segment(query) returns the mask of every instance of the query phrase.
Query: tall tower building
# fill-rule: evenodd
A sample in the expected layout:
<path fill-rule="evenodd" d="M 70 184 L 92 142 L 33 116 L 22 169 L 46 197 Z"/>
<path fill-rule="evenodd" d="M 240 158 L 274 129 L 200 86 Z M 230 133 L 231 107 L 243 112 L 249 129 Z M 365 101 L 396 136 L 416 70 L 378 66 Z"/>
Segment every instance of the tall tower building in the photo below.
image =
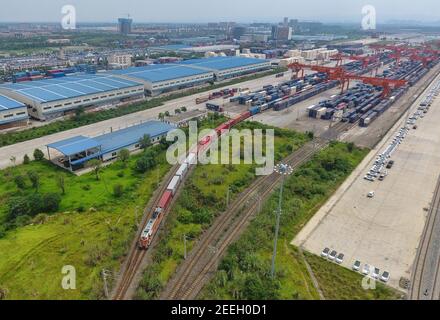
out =
<path fill-rule="evenodd" d="M 133 20 L 129 18 L 119 18 L 118 21 L 119 25 L 118 29 L 119 33 L 126 35 L 130 33 L 131 33 L 132 24 Z"/>

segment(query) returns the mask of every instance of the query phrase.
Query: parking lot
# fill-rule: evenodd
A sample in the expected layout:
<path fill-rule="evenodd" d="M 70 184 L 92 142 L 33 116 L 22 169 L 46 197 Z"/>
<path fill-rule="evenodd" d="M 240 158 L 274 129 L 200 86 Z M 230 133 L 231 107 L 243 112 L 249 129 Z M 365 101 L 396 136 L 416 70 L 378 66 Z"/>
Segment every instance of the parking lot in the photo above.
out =
<path fill-rule="evenodd" d="M 308 223 L 293 241 L 294 245 L 300 245 L 319 256 L 326 247 L 338 254 L 343 252 L 344 258 L 341 265 L 351 269 L 356 260 L 360 260 L 359 271 L 360 273 L 368 263 L 371 275 L 375 267 L 379 269 L 380 277 L 384 271 L 389 272 L 389 284 L 398 289 L 401 277 L 409 279 L 416 252 L 440 170 L 440 106 L 440 98 L 433 99 L 431 107 L 420 108 L 428 93 L 427 91 L 411 108 L 407 116 L 397 122 L 387 135 L 365 159 L 329 200 Z M 387 168 L 391 160 L 393 164 Z M 370 176 L 374 179 L 365 179 Z M 435 81 L 430 87 L 435 86 Z"/>

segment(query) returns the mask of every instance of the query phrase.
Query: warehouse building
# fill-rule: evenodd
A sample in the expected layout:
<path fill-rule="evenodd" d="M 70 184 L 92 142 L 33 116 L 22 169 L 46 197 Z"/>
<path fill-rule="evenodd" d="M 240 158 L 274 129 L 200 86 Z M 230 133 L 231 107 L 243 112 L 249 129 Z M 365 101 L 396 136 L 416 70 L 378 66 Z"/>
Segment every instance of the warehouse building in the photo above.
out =
<path fill-rule="evenodd" d="M 269 60 L 229 56 L 219 56 L 217 57 L 185 60 L 180 62 L 129 68 L 124 70 L 115 70 L 111 72 L 114 75 L 123 77 L 126 79 L 144 83 L 147 94 L 153 96 L 169 91 L 182 89 L 209 82 L 216 81 L 239 76 L 268 69 L 272 66 Z"/>
<path fill-rule="evenodd" d="M 77 136 L 53 143 L 47 145 L 48 158 L 56 164 L 62 167 L 72 171 L 78 170 L 85 167 L 86 163 L 92 159 L 99 159 L 103 161 L 109 161 L 117 158 L 119 151 L 125 148 L 132 152 L 140 149 L 140 139 L 145 135 L 149 136 L 153 144 L 159 143 L 162 138 L 166 136 L 168 132 L 176 128 L 175 126 L 159 121 L 148 121 L 144 123 L 126 128 L 106 134 L 92 138 L 81 136 Z M 57 150 L 57 155 L 53 156 L 50 150 Z"/>
<path fill-rule="evenodd" d="M 113 74 L 124 78 L 143 83 L 147 94 L 153 96 L 166 92 L 190 87 L 211 81 L 213 81 L 214 76 L 212 71 L 183 65 L 168 63 L 170 64 L 162 64 L 150 65 L 142 67 L 135 67 L 122 70 L 117 70 L 110 72 Z"/>
<path fill-rule="evenodd" d="M 239 76 L 268 69 L 272 66 L 269 60 L 243 57 L 229 56 L 219 56 L 210 58 L 185 60 L 178 64 L 195 67 L 206 70 L 211 70 L 214 74 L 214 79 L 216 81 Z"/>
<path fill-rule="evenodd" d="M 16 126 L 25 125 L 27 122 L 29 117 L 28 115 L 27 108 L 24 104 L 0 94 L 0 129 L 3 129 Z"/>
<path fill-rule="evenodd" d="M 91 108 L 111 103 L 116 103 L 129 101 L 144 97 L 144 88 L 142 84 L 131 80 L 124 79 L 107 74 L 82 74 L 42 80 L 0 85 L 0 93 L 20 102 L 27 106 L 29 115 L 40 120 L 46 120 L 62 116 L 70 113 L 80 107 Z"/>

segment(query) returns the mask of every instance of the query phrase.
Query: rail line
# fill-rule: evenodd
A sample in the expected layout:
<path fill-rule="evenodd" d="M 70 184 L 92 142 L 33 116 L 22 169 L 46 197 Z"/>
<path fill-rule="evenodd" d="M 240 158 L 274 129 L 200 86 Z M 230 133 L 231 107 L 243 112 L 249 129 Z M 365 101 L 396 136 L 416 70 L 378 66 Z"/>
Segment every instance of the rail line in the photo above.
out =
<path fill-rule="evenodd" d="M 113 300 L 123 300 L 125 297 L 128 290 L 141 263 L 147 252 L 144 250 L 138 250 L 137 246 L 138 244 L 138 239 L 142 231 L 145 227 L 153 211 L 152 209 L 157 206 L 164 191 L 178 169 L 178 165 L 176 165 L 166 174 L 164 181 L 157 190 L 145 209 L 143 213 L 149 213 L 144 218 L 141 223 L 133 243 L 130 249 L 130 253 L 125 265 L 122 269 L 122 275 L 119 282 L 116 285 L 113 296 L 112 294 Z"/>
<path fill-rule="evenodd" d="M 436 186 L 436 187 L 427 222 L 426 222 L 421 241 L 421 246 L 418 251 L 416 258 L 416 262 L 411 283 L 411 287 L 409 297 L 412 300 L 421 300 L 423 299 L 436 300 L 440 298 L 439 296 L 435 296 L 437 282 L 439 274 L 439 269 L 438 258 L 435 265 L 436 266 L 432 266 L 427 259 L 430 246 L 433 242 L 433 237 L 435 234 L 435 225 L 438 223 L 440 206 L 440 176 Z M 431 291 L 424 287 L 424 277 L 432 267 L 435 267 L 434 281 L 432 283 Z M 428 291 L 423 291 L 424 289 Z"/>
<path fill-rule="evenodd" d="M 203 286 L 204 282 L 208 277 L 210 273 L 218 262 L 228 246 L 235 239 L 251 216 L 256 212 L 259 204 L 265 200 L 280 181 L 281 177 L 275 173 L 258 179 L 245 191 L 240 196 L 215 222 L 205 233 L 193 249 L 187 259 L 181 265 L 174 276 L 170 281 L 160 297 L 163 299 L 194 299 Z M 296 169 L 311 158 L 316 153 L 327 146 L 329 142 L 328 140 L 316 139 L 301 148 L 283 160 L 288 163 L 295 169 Z M 256 190 L 258 191 L 259 201 L 255 201 Z M 244 207 L 252 201 L 251 206 Z"/>

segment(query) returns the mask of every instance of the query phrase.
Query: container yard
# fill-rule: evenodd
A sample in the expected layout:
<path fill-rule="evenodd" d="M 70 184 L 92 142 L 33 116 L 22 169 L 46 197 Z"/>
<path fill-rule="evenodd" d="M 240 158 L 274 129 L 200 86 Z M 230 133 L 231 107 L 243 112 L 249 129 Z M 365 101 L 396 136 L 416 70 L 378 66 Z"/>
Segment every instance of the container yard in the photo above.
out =
<path fill-rule="evenodd" d="M 388 284 L 399 290 L 404 290 L 402 283 L 411 278 L 412 268 L 427 217 L 427 211 L 432 200 L 432 193 L 437 183 L 437 171 L 440 165 L 438 156 L 440 131 L 437 124 L 440 117 L 438 94 L 440 79 L 438 75 L 428 89 L 413 103 L 409 109 L 370 153 L 353 173 L 297 236 L 293 243 L 319 255 L 325 247 L 333 248 L 338 252 L 344 253 L 346 258 L 342 265 L 351 270 L 355 261 L 360 261 L 360 272 L 364 265 L 372 266 L 389 273 Z"/>

